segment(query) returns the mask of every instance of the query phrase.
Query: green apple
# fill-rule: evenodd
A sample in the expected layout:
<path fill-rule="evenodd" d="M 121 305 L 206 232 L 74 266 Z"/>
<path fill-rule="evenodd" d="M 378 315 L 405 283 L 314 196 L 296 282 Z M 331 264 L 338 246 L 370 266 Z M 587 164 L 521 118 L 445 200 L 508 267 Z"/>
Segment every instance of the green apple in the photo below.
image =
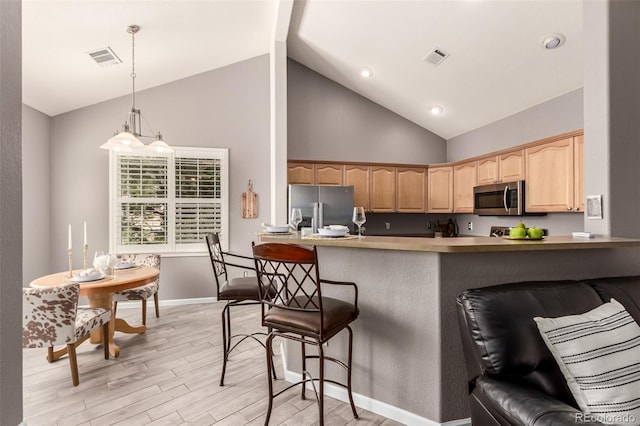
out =
<path fill-rule="evenodd" d="M 525 228 L 517 227 L 512 227 L 509 232 L 509 236 L 512 238 L 525 238 L 527 235 L 527 231 Z"/>
<path fill-rule="evenodd" d="M 520 222 L 517 226 L 517 228 L 521 228 L 526 229 L 525 225 L 523 224 L 525 223 Z"/>
<path fill-rule="evenodd" d="M 543 237 L 544 233 L 542 229 L 536 227 L 532 227 L 528 229 L 527 233 L 529 237 L 529 238 L 536 239 L 540 239 Z"/>

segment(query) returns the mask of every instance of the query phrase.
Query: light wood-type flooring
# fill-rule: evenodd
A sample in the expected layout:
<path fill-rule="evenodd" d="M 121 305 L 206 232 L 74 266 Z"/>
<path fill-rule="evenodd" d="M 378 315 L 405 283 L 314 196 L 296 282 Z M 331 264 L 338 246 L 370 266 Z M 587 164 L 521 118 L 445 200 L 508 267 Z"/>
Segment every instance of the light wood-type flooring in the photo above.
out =
<path fill-rule="evenodd" d="M 257 342 L 246 341 L 236 348 L 227 366 L 225 386 L 219 387 L 222 353 L 220 318 L 223 303 L 174 306 L 161 306 L 159 319 L 155 318 L 150 300 L 146 333 L 139 335 L 116 334 L 115 339 L 122 350 L 119 358 L 104 359 L 102 348 L 85 342 L 78 349 L 80 386 L 72 386 L 67 356 L 52 364 L 45 360 L 46 349 L 23 349 L 23 372 L 24 418 L 28 426 L 61 425 L 65 426 L 80 425 L 263 425 L 267 403 L 267 384 L 265 374 L 265 351 Z M 298 386 L 275 399 L 270 424 L 288 426 L 318 424 L 318 409 L 312 391 L 307 391 L 307 400 L 301 400 Z M 399 423 L 358 408 L 360 419 L 354 420 L 348 404 L 325 396 L 325 424 L 332 426 L 345 425 L 369 426 L 376 425 L 391 426 Z M 231 315 L 235 333 L 239 329 L 258 331 L 260 322 L 258 305 L 234 309 Z M 134 325 L 140 325 L 140 308 L 119 309 L 117 314 Z M 275 365 L 280 376 L 275 389 L 283 388 L 281 361 L 277 356 Z"/>

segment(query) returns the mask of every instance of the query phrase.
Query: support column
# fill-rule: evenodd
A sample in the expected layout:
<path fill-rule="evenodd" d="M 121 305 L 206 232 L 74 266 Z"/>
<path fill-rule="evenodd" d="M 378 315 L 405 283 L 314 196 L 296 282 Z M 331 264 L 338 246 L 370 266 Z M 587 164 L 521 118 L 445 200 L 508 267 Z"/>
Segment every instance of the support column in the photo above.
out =
<path fill-rule="evenodd" d="M 585 230 L 598 234 L 625 237 L 640 237 L 640 47 L 640 32 L 637 27 L 640 20 L 640 2 L 633 0 L 592 0 L 584 2 L 584 64 L 585 196 L 602 194 L 603 206 L 603 219 L 585 219 Z"/>

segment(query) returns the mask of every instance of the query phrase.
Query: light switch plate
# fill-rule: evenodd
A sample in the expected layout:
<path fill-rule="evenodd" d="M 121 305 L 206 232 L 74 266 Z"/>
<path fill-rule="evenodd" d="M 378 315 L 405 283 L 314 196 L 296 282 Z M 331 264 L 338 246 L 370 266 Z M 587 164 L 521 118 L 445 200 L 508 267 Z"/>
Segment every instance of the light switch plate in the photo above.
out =
<path fill-rule="evenodd" d="M 602 194 L 598 195 L 586 195 L 586 209 L 587 219 L 602 219 Z"/>

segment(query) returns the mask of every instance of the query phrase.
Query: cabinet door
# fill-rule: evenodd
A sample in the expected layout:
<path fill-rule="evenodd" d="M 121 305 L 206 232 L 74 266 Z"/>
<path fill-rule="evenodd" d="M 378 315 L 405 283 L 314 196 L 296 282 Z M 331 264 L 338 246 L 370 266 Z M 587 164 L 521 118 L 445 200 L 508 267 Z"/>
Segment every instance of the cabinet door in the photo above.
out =
<path fill-rule="evenodd" d="M 369 191 L 370 187 L 369 178 L 370 173 L 369 166 L 365 165 L 344 165 L 344 177 L 343 181 L 345 186 L 354 185 L 354 205 L 363 207 L 368 211 L 370 207 L 369 198 Z"/>
<path fill-rule="evenodd" d="M 395 168 L 393 167 L 372 166 L 370 176 L 371 181 L 370 204 L 371 211 L 388 212 L 395 212 L 395 201 L 396 181 Z"/>
<path fill-rule="evenodd" d="M 574 164 L 573 137 L 525 149 L 526 190 L 525 195 L 527 212 L 565 212 L 573 210 L 574 198 Z"/>
<path fill-rule="evenodd" d="M 396 168 L 396 211 L 401 212 L 425 212 L 425 168 Z"/>
<path fill-rule="evenodd" d="M 435 213 L 449 213 L 453 212 L 453 166 L 444 166 L 440 167 L 428 168 L 428 198 L 427 202 L 428 208 L 428 212 Z"/>
<path fill-rule="evenodd" d="M 473 213 L 473 188 L 476 184 L 476 164 L 475 160 L 470 162 L 461 164 L 454 166 L 453 180 L 454 196 L 454 212 L 461 212 Z"/>
<path fill-rule="evenodd" d="M 511 182 L 525 179 L 524 153 L 522 149 L 515 151 L 506 153 L 499 155 L 499 169 L 498 182 Z"/>
<path fill-rule="evenodd" d="M 574 211 L 579 212 L 584 212 L 584 205 L 585 201 L 584 192 L 584 135 L 574 137 L 574 190 L 575 194 Z"/>
<path fill-rule="evenodd" d="M 492 184 L 497 182 L 499 174 L 498 170 L 499 164 L 498 162 L 499 160 L 497 156 L 493 156 L 477 160 L 477 185 L 488 184 Z"/>
<path fill-rule="evenodd" d="M 343 165 L 337 164 L 328 164 L 316 163 L 315 166 L 315 184 L 320 185 L 338 185 L 338 186 L 343 184 Z"/>
<path fill-rule="evenodd" d="M 304 163 L 288 162 L 288 184 L 314 184 L 314 163 Z"/>

